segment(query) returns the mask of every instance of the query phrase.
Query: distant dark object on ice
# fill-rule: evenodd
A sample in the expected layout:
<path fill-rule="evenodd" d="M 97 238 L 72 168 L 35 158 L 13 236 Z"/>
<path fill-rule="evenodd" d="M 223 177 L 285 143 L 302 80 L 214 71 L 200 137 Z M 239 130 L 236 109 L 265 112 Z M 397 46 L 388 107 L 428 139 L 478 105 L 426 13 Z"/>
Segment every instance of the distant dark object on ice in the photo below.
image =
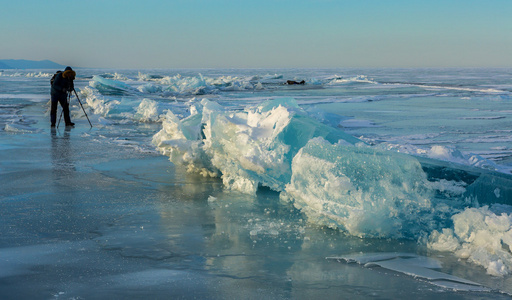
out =
<path fill-rule="evenodd" d="M 44 60 L 38 61 L 18 59 L 17 60 L 13 59 L 0 59 L 0 69 L 61 69 L 65 67 L 65 66 L 54 62 L 49 60 Z"/>
<path fill-rule="evenodd" d="M 287 80 L 286 84 L 289 85 L 305 85 L 305 81 L 303 80 L 299 82 L 291 80 Z"/>

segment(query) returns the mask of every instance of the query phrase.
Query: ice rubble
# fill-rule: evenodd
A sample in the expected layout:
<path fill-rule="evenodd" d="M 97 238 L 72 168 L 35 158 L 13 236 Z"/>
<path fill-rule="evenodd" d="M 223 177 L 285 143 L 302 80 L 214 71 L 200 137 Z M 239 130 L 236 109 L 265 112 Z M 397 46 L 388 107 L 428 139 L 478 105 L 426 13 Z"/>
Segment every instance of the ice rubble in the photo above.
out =
<path fill-rule="evenodd" d="M 507 186 L 511 178 L 501 178 L 490 173 L 472 173 L 404 154 L 372 147 L 338 129 L 320 123 L 307 115 L 291 97 L 265 101 L 258 106 L 239 111 L 229 111 L 216 103 L 205 99 L 191 103 L 189 116 L 180 120 L 170 109 L 162 118 L 162 129 L 153 136 L 153 142 L 161 153 L 168 156 L 175 165 L 185 167 L 188 171 L 200 173 L 206 176 L 220 176 L 226 188 L 254 194 L 259 186 L 266 186 L 280 193 L 282 200 L 289 201 L 307 216 L 309 222 L 343 230 L 352 235 L 363 237 L 400 238 L 421 239 L 430 235 L 428 244 L 431 249 L 439 251 L 457 251 L 458 255 L 485 266 L 492 275 L 507 274 L 512 267 L 510 249 L 502 251 L 500 242 L 494 241 L 486 251 L 479 242 L 479 227 L 470 227 L 465 234 L 459 234 L 462 220 L 469 224 L 483 218 L 489 221 L 494 228 L 500 223 L 501 233 L 493 237 L 508 245 L 512 243 L 510 235 L 510 217 L 498 216 L 482 208 L 471 208 L 461 212 L 462 206 L 494 197 L 509 196 L 510 190 Z M 440 148 L 431 151 L 436 156 L 453 155 Z M 449 220 L 452 215 L 456 230 L 451 229 Z M 451 204 L 438 200 L 440 195 Z M 483 182 L 479 177 L 489 176 Z M 496 229 L 487 230 L 491 233 L 496 233 Z M 498 188 L 492 182 L 498 182 Z"/>
<path fill-rule="evenodd" d="M 197 95 L 214 94 L 220 91 L 230 91 L 259 90 L 264 89 L 263 85 L 261 81 L 272 81 L 278 78 L 282 78 L 277 75 L 269 75 L 261 77 L 254 76 L 250 77 L 227 76 L 213 77 L 206 77 L 201 74 L 194 76 L 183 76 L 179 74 L 172 76 L 153 77 L 149 75 L 139 73 L 137 78 L 138 84 L 137 88 L 118 80 L 128 80 L 117 73 L 113 75 L 94 76 L 90 84 L 92 87 L 97 88 L 102 94 L 135 94 L 139 93 L 150 94 L 158 94 L 167 96 L 172 95 Z M 106 76 L 111 77 L 113 78 L 106 78 Z"/>
<path fill-rule="evenodd" d="M 264 89 L 268 86 L 283 84 L 283 75 L 278 74 L 261 76 L 228 76 L 210 77 L 199 74 L 196 76 L 182 76 L 180 73 L 173 76 L 158 76 L 139 73 L 135 80 L 136 88 L 131 85 L 124 82 L 130 79 L 118 73 L 112 74 L 105 74 L 101 76 L 94 76 L 90 85 L 97 88 L 104 93 L 126 93 L 130 94 L 141 93 L 172 95 L 197 95 L 214 94 L 220 91 L 233 91 L 256 90 Z M 307 80 L 307 84 L 311 87 L 326 85 L 327 86 L 334 86 L 350 84 L 371 84 L 377 87 L 384 84 L 389 88 L 389 85 L 420 87 L 434 89 L 450 89 L 476 92 L 503 93 L 503 91 L 491 89 L 468 89 L 459 87 L 431 86 L 411 84 L 390 83 L 381 83 L 362 75 L 351 77 L 346 77 L 336 76 L 319 79 L 312 78 Z M 378 96 L 369 97 L 355 97 L 347 99 L 339 99 L 338 101 L 345 102 L 378 101 L 387 97 L 379 94 Z"/>
<path fill-rule="evenodd" d="M 11 77 L 20 77 L 39 78 L 49 78 L 53 76 L 53 74 L 41 72 L 35 73 L 37 72 L 29 72 L 25 74 L 20 73 L 22 72 L 17 71 L 13 73 L 9 72 L 4 72 L 0 71 L 0 76 Z"/>
<path fill-rule="evenodd" d="M 335 143 L 342 140 L 349 144 L 357 144 L 359 140 L 343 132 L 322 124 L 308 117 L 298 106 L 294 99 L 285 98 L 277 100 L 270 100 L 255 108 L 239 112 L 226 111 L 218 104 L 205 99 L 193 106 L 189 117 L 180 120 L 169 110 L 163 123 L 163 129 L 153 137 L 153 141 L 164 155 L 168 155 L 175 164 L 184 165 L 190 170 L 200 170 L 204 174 L 222 174 L 222 180 L 227 187 L 249 193 L 254 193 L 260 184 L 280 192 L 284 190 L 291 177 L 291 164 L 293 157 L 311 138 L 322 137 L 331 142 Z"/>
<path fill-rule="evenodd" d="M 377 82 L 372 79 L 371 79 L 364 75 L 360 75 L 353 77 L 344 77 L 336 75 L 335 76 L 327 78 L 326 77 L 327 82 L 326 84 L 330 85 L 334 85 L 352 83 L 370 83 L 377 84 Z"/>
<path fill-rule="evenodd" d="M 512 211 L 508 212 L 495 213 L 487 206 L 479 208 L 467 208 L 463 211 L 452 216 L 453 224 L 453 228 L 445 228 L 440 231 L 434 230 L 429 238 L 428 247 L 434 250 L 441 251 L 454 252 L 456 256 L 465 259 L 482 266 L 486 269 L 488 274 L 496 276 L 503 276 L 512 273 Z"/>
<path fill-rule="evenodd" d="M 102 118 L 117 119 L 125 121 L 127 120 L 131 120 L 139 122 L 159 122 L 167 110 L 171 107 L 169 104 L 158 102 L 147 98 L 137 99 L 133 100 L 133 99 L 116 98 L 114 99 L 106 97 L 100 94 L 94 89 L 90 87 L 86 87 L 80 90 L 80 97 L 85 99 L 85 104 L 91 109 L 93 114 L 101 116 Z M 106 123 L 112 123 L 108 119 Z"/>
<path fill-rule="evenodd" d="M 429 200 L 433 193 L 419 162 L 410 156 L 370 148 L 359 140 L 341 131 L 322 124 L 307 116 L 292 98 L 265 101 L 257 107 L 240 112 L 227 111 L 217 104 L 204 99 L 192 107 L 190 116 L 181 120 L 170 111 L 166 114 L 161 131 L 153 137 L 153 141 L 163 155 L 168 155 L 173 163 L 184 166 L 191 171 L 213 176 L 220 175 L 226 188 L 254 194 L 260 184 L 282 193 L 282 199 L 290 201 L 307 215 L 311 222 L 345 230 L 354 235 L 380 237 L 401 237 L 414 235 L 419 229 L 418 214 L 429 214 L 432 208 Z"/>

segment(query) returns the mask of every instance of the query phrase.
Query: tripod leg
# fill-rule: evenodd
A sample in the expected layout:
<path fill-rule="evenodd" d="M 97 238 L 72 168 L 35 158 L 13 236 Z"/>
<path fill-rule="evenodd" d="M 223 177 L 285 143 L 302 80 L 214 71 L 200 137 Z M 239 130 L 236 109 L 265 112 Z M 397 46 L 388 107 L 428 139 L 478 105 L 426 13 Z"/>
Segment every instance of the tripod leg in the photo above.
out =
<path fill-rule="evenodd" d="M 92 127 L 93 127 L 84 108 L 79 98 L 75 89 L 73 89 L 73 90 L 78 101 L 88 121 L 92 129 Z"/>

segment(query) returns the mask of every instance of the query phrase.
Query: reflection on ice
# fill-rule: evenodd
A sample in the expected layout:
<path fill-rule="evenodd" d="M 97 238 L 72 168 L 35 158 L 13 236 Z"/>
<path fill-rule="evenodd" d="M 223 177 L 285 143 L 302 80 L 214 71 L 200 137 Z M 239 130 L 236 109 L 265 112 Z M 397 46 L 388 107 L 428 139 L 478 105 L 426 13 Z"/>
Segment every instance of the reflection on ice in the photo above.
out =
<path fill-rule="evenodd" d="M 197 289 L 196 295 L 202 294 L 207 297 L 206 291 L 200 291 L 199 287 L 205 285 L 201 281 L 207 280 L 200 274 L 182 270 L 156 269 L 147 270 L 130 273 L 126 273 L 105 278 L 102 279 L 110 283 L 113 289 L 128 289 L 136 293 L 136 289 L 146 288 L 155 288 L 172 285 L 173 289 L 173 293 L 167 296 L 171 297 L 174 293 L 174 296 L 185 295 L 192 289 Z"/>
<path fill-rule="evenodd" d="M 36 267 L 47 265 L 51 265 L 55 266 L 59 264 L 62 265 L 76 263 L 80 260 L 80 255 L 76 255 L 80 250 L 91 246 L 91 242 L 67 242 L 63 243 L 44 244 L 7 248 L 0 248 L 0 278 L 30 274 L 37 274 Z"/>

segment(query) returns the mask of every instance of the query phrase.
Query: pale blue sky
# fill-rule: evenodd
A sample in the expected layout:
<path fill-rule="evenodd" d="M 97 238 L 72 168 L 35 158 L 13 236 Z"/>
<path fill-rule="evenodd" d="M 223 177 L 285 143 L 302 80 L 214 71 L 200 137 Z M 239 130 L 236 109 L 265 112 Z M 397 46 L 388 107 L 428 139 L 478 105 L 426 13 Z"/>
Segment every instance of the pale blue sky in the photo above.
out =
<path fill-rule="evenodd" d="M 512 67 L 512 0 L 461 1 L 457 0 L 315 0 L 139 0 L 24 0 L 12 1 L 0 0 L 0 59 L 48 59 L 67 65 L 89 67 L 136 68 L 267 67 Z"/>

